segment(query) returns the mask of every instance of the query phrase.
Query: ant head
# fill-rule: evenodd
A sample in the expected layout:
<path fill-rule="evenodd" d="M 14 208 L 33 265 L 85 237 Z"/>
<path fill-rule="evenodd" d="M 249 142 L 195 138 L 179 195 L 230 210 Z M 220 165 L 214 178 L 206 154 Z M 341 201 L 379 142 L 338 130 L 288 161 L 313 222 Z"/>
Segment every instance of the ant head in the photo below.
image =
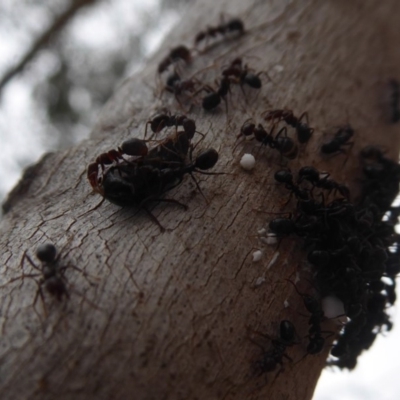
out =
<path fill-rule="evenodd" d="M 276 172 L 275 171 L 274 178 L 275 180 L 280 183 L 287 183 L 289 184 L 293 182 L 293 176 L 290 170 L 280 170 Z"/>
<path fill-rule="evenodd" d="M 39 245 L 36 251 L 36 255 L 39 260 L 43 262 L 47 262 L 50 263 L 54 261 L 56 257 L 56 253 L 57 253 L 55 246 L 51 243 L 47 243 L 45 244 Z"/>
<path fill-rule="evenodd" d="M 240 135 L 238 136 L 249 136 L 253 134 L 255 128 L 255 124 L 249 119 L 243 124 L 240 130 Z"/>

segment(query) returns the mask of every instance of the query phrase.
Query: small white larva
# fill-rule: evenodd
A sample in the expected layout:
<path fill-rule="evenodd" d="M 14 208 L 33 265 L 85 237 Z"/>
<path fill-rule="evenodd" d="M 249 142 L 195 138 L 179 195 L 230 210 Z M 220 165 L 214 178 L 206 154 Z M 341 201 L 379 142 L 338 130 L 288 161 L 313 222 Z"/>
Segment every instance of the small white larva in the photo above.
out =
<path fill-rule="evenodd" d="M 267 270 L 271 268 L 276 262 L 280 254 L 278 251 L 276 252 L 275 252 L 271 260 L 267 266 Z"/>
<path fill-rule="evenodd" d="M 263 235 L 267 232 L 265 228 L 261 228 L 261 229 L 256 232 L 260 235 Z"/>
<path fill-rule="evenodd" d="M 258 250 L 254 252 L 253 253 L 253 262 L 257 262 L 261 260 L 263 254 L 262 251 Z"/>
<path fill-rule="evenodd" d="M 267 244 L 272 245 L 273 245 L 279 242 L 278 241 L 278 240 L 275 234 L 269 233 L 267 236 Z"/>
<path fill-rule="evenodd" d="M 286 299 L 284 302 L 284 307 L 287 308 L 288 308 L 290 304 L 288 300 Z"/>
<path fill-rule="evenodd" d="M 244 170 L 248 170 L 249 171 L 255 168 L 255 159 L 253 155 L 251 154 L 247 154 L 247 153 L 243 155 L 240 161 L 240 165 Z"/>

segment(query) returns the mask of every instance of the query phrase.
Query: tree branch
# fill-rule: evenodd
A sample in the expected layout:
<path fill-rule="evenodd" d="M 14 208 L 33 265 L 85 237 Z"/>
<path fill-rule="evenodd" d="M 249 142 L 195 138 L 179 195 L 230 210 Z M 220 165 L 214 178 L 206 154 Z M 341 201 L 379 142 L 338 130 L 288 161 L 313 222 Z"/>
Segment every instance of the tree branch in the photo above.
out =
<path fill-rule="evenodd" d="M 30 48 L 17 64 L 11 67 L 4 75 L 0 82 L 0 94 L 7 83 L 15 76 L 21 72 L 26 66 L 36 55 L 39 50 L 48 45 L 49 41 L 61 32 L 62 30 L 82 7 L 92 5 L 98 1 L 96 0 L 73 0 L 65 11 L 54 19 L 53 23 L 33 42 Z"/>
<path fill-rule="evenodd" d="M 204 24 L 215 25 L 226 4 L 203 0 L 190 8 L 167 42 L 141 73 L 127 80 L 105 107 L 91 139 L 71 149 L 45 157 L 37 171 L 37 177 L 16 193 L 0 228 L 0 265 L 2 269 L 0 363 L 2 370 L 0 397 L 35 399 L 196 399 L 253 399 L 270 398 L 310 400 L 330 346 L 318 355 L 304 357 L 308 322 L 301 299 L 286 279 L 299 273 L 304 283 L 306 255 L 300 243 L 289 239 L 282 241 L 278 249 L 262 245 L 257 239 L 257 231 L 267 225 L 271 215 L 256 211 L 275 212 L 289 211 L 294 204 L 283 207 L 288 195 L 274 184 L 273 175 L 282 162 L 277 152 L 246 142 L 232 152 L 241 125 L 249 117 L 261 123 L 260 113 L 271 108 L 290 108 L 297 114 L 308 111 L 314 136 L 289 165 L 294 172 L 304 165 L 313 165 L 357 192 L 359 173 L 358 151 L 366 144 L 378 144 L 388 149 L 388 156 L 396 157 L 399 149 L 399 126 L 386 124 L 380 112 L 379 100 L 382 86 L 400 67 L 398 20 L 399 3 L 395 0 L 384 2 L 321 2 L 314 0 L 299 2 L 229 2 L 229 13 L 243 18 L 248 33 L 239 38 L 222 40 L 194 58 L 192 66 L 181 70 L 189 75 L 198 71 L 208 74 L 202 78 L 211 85 L 220 75 L 222 66 L 241 56 L 254 71 L 267 71 L 274 82 L 265 81 L 260 94 L 234 87 L 228 98 L 228 116 L 223 107 L 210 114 L 195 106 L 189 115 L 206 137 L 198 147 L 214 147 L 221 156 L 215 169 L 228 175 L 201 177 L 200 185 L 210 204 L 205 202 L 189 179 L 168 195 L 189 206 L 188 212 L 165 204 L 156 205 L 152 212 L 168 230 L 164 233 L 144 214 L 134 209 L 122 209 L 106 201 L 99 207 L 100 197 L 92 194 L 86 178 L 86 168 L 100 153 L 117 147 L 129 136 L 143 137 L 146 122 L 152 117 L 156 100 L 153 91 L 162 89 L 155 79 L 158 63 L 170 49 L 205 28 Z M 36 245 L 52 240 L 61 252 L 60 262 L 78 267 L 83 273 L 71 268 L 65 270 L 71 299 L 60 303 L 45 292 L 46 315 L 39 299 L 33 308 L 37 285 L 32 278 L 21 279 L 20 259 L 25 249 L 33 259 Z M 275 336 L 281 319 L 288 319 L 294 323 L 300 343 L 287 351 L 293 362 L 284 359 L 284 370 L 276 377 L 274 373 L 257 376 L 253 368 L 262 358 L 262 350 L 248 339 L 249 329 Z M 343 155 L 322 159 L 319 149 L 327 128 L 349 122 L 356 129 L 355 144 L 348 158 Z M 251 152 L 257 156 L 256 170 L 247 174 L 238 166 L 241 152 Z M 163 93 L 164 104 L 173 113 L 181 112 L 173 96 Z M 252 262 L 252 252 L 261 246 L 264 257 L 257 263 Z"/>

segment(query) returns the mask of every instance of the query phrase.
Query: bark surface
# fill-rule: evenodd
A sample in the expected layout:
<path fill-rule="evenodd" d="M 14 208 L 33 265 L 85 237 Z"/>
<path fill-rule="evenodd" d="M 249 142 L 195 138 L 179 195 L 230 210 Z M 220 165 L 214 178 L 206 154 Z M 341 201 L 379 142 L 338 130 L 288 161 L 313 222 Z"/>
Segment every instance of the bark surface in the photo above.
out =
<path fill-rule="evenodd" d="M 1 281 L 0 394 L 1 399 L 262 399 L 310 399 L 329 350 L 328 345 L 322 355 L 305 357 L 307 320 L 301 299 L 285 278 L 306 277 L 306 255 L 299 241 L 284 239 L 278 249 L 261 244 L 256 234 L 273 217 L 262 212 L 291 212 L 296 203 L 285 204 L 288 192 L 276 186 L 272 177 L 282 161 L 278 153 L 250 141 L 240 145 L 232 152 L 240 127 L 248 117 L 262 123 L 260 112 L 273 108 L 289 108 L 297 114 L 307 111 L 315 134 L 307 145 L 302 147 L 297 158 L 287 165 L 294 171 L 307 164 L 330 172 L 335 180 L 348 184 L 356 197 L 360 174 L 358 151 L 366 144 L 377 144 L 387 150 L 389 157 L 398 157 L 399 126 L 386 123 L 387 103 L 384 99 L 388 82 L 400 69 L 398 16 L 400 4 L 395 0 L 378 3 L 374 1 L 297 2 L 257 1 L 240 3 L 203 1 L 193 3 L 160 51 L 141 73 L 123 82 L 104 109 L 90 139 L 64 152 L 49 154 L 27 172 L 7 200 L 0 232 Z M 266 80 L 260 93 L 234 86 L 228 98 L 228 114 L 223 105 L 214 113 L 204 113 L 199 105 L 189 114 L 206 137 L 199 147 L 215 147 L 220 157 L 215 170 L 227 175 L 197 176 L 208 205 L 189 178 L 167 195 L 189 206 L 188 212 L 163 202 L 151 210 L 166 229 L 165 234 L 143 213 L 135 209 L 123 209 L 107 202 L 97 207 L 102 198 L 93 194 L 86 178 L 86 167 L 101 153 L 117 147 L 128 137 L 143 137 L 145 123 L 161 105 L 173 112 L 182 112 L 173 97 L 164 93 L 160 102 L 161 81 L 156 76 L 157 63 L 177 44 L 191 45 L 195 34 L 207 25 L 215 25 L 222 11 L 242 18 L 248 31 L 243 37 L 209 42 L 207 51 L 194 57 L 192 65 L 182 69 L 187 76 L 208 67 L 206 81 L 211 84 L 220 76 L 220 68 L 239 56 L 256 71 L 267 71 L 273 81 Z M 22 279 L 21 258 L 25 249 L 33 259 L 37 244 L 52 241 L 60 251 L 62 264 L 79 267 L 66 269 L 70 299 L 59 302 L 44 291 L 44 303 L 40 298 L 33 304 L 38 285 L 30 276 Z M 281 319 L 292 320 L 303 343 L 287 351 L 294 362 L 285 359 L 281 374 L 256 375 L 253 368 L 263 355 L 261 349 L 248 340 L 249 328 L 275 336 Z M 348 154 L 323 159 L 318 149 L 333 127 L 349 122 L 356 129 L 355 144 Z M 256 169 L 249 174 L 240 169 L 238 160 L 245 151 L 256 153 Z M 252 253 L 260 248 L 264 255 L 258 263 L 252 263 Z M 25 274 L 37 272 L 25 261 Z M 299 287 L 310 287 L 304 278 Z M 260 339 L 268 349 L 268 339 Z"/>

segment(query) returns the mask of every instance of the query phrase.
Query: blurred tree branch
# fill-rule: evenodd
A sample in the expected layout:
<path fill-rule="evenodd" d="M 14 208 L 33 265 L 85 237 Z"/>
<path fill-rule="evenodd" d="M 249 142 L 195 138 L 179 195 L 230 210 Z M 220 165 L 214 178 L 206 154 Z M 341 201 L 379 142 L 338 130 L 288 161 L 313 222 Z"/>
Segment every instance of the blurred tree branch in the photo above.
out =
<path fill-rule="evenodd" d="M 19 62 L 8 70 L 0 80 L 0 95 L 5 85 L 15 76 L 21 72 L 31 60 L 35 57 L 39 50 L 48 45 L 51 39 L 52 39 L 61 32 L 81 8 L 87 6 L 91 6 L 99 0 L 73 0 L 66 9 L 66 10 L 56 17 L 51 25 L 33 42 L 31 46 Z"/>

